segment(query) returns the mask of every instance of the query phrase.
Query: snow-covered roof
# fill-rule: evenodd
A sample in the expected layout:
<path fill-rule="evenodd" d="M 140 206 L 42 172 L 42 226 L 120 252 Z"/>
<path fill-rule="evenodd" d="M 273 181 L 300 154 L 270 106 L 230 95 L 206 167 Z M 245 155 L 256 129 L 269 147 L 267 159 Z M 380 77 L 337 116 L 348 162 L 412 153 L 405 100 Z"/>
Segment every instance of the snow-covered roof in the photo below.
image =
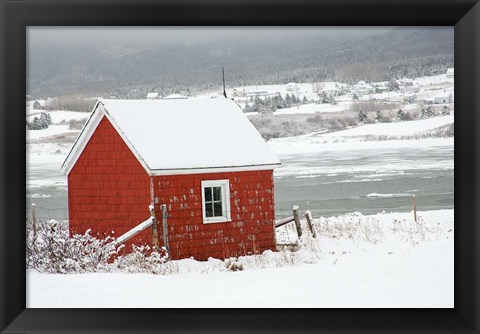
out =
<path fill-rule="evenodd" d="M 158 92 L 151 92 L 149 93 L 148 93 L 146 97 L 149 98 L 157 98 L 158 96 Z"/>
<path fill-rule="evenodd" d="M 213 172 L 223 169 L 251 168 L 255 166 L 271 169 L 281 163 L 236 103 L 223 97 L 213 98 L 165 99 L 155 100 L 129 100 L 103 99 L 98 102 L 90 118 L 74 144 L 62 167 L 62 172 L 69 173 L 102 118 L 106 117 L 116 129 L 147 171 L 151 174 L 186 173 L 193 170 L 206 169 Z"/>
<path fill-rule="evenodd" d="M 163 98 L 166 99 L 185 99 L 188 97 L 178 94 L 173 94 L 169 95 Z"/>
<path fill-rule="evenodd" d="M 434 96 L 434 98 L 449 98 L 450 96 L 454 96 L 453 95 L 452 93 L 444 92 L 443 93 L 439 93 Z"/>

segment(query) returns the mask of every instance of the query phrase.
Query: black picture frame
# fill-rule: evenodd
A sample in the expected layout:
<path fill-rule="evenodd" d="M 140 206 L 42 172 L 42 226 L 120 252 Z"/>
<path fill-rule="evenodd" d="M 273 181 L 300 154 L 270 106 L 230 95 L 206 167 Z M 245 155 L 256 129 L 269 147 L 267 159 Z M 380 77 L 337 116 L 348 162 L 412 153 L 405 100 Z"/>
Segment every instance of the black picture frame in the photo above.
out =
<path fill-rule="evenodd" d="M 104 332 L 166 333 L 171 332 L 340 332 L 479 333 L 479 266 L 479 157 L 480 27 L 480 6 L 478 1 L 466 0 L 451 1 L 429 0 L 412 1 L 386 0 L 339 0 L 335 1 L 293 0 L 230 1 L 204 0 L 150 1 L 142 0 L 98 1 L 0 0 L 1 43 L 0 140 L 0 215 L 0 257 L 0 329 L 2 333 L 67 332 L 87 333 Z M 26 26 L 102 26 L 202 25 L 221 26 L 313 26 L 317 25 L 356 26 L 364 25 L 389 26 L 411 25 L 418 26 L 455 25 L 455 223 L 455 308 L 448 309 L 213 309 L 25 309 L 25 231 L 24 227 L 25 203 L 25 128 L 24 123 Z"/>

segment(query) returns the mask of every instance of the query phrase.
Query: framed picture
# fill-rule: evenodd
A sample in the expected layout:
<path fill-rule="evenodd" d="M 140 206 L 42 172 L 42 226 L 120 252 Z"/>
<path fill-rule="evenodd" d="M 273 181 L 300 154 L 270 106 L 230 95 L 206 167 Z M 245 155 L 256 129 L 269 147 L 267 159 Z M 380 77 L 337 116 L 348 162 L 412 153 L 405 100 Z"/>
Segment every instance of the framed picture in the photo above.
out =
<path fill-rule="evenodd" d="M 477 2 L 418 1 L 416 2 L 387 1 L 373 4 L 367 1 L 275 1 L 249 2 L 248 1 L 208 2 L 208 1 L 185 1 L 185 2 L 154 1 L 3 1 L 1 4 L 1 286 L 0 328 L 2 332 L 480 332 L 476 314 L 479 298 L 479 56 L 480 6 Z M 402 273 L 411 281 L 415 271 L 422 282 L 432 280 L 429 291 L 409 291 L 416 298 L 409 303 L 408 297 L 381 304 L 374 301 L 387 292 L 387 286 L 375 279 L 375 271 L 364 262 L 365 277 L 358 277 L 369 292 L 362 295 L 335 280 L 321 279 L 319 285 L 331 284 L 330 287 L 322 286 L 313 294 L 322 299 L 321 291 L 326 302 L 311 305 L 307 301 L 307 291 L 315 289 L 315 280 L 282 281 L 282 288 L 290 290 L 286 305 L 282 305 L 282 296 L 268 293 L 263 301 L 259 289 L 255 285 L 267 284 L 254 275 L 247 290 L 239 286 L 246 282 L 231 276 L 232 280 L 221 280 L 216 286 L 192 280 L 192 288 L 169 307 L 176 295 L 152 293 L 151 299 L 158 299 L 141 307 L 128 301 L 134 289 L 129 289 L 126 295 L 121 282 L 112 280 L 112 293 L 118 301 L 116 304 L 105 302 L 96 284 L 101 280 L 91 280 L 91 289 L 82 290 L 81 295 L 92 294 L 79 303 L 55 295 L 55 289 L 49 289 L 48 285 L 68 285 L 73 299 L 80 294 L 74 294 L 75 285 L 58 275 L 54 278 L 46 275 L 38 286 L 39 276 L 27 276 L 25 270 L 26 249 L 28 250 L 23 222 L 26 214 L 30 214 L 31 198 L 49 198 L 49 193 L 32 193 L 27 183 L 33 180 L 26 178 L 29 153 L 24 151 L 28 147 L 24 130 L 24 91 L 29 96 L 33 88 L 26 83 L 32 69 L 39 69 L 38 60 L 34 67 L 30 53 L 33 44 L 43 43 L 37 50 L 49 50 L 29 109 L 40 111 L 27 116 L 27 130 L 47 124 L 51 114 L 42 111 L 47 103 L 59 103 L 41 98 L 52 91 L 56 82 L 47 80 L 56 63 L 68 75 L 68 66 L 62 67 L 63 55 L 71 55 L 77 51 L 66 50 L 76 43 L 73 38 L 92 41 L 87 47 L 98 48 L 120 35 L 119 41 L 135 31 L 129 38 L 141 43 L 138 33 L 144 31 L 147 44 L 152 35 L 158 45 L 163 45 L 161 39 L 188 41 L 191 45 L 200 45 L 204 40 L 212 41 L 225 31 L 241 45 L 245 39 L 258 39 L 258 46 L 272 38 L 268 33 L 281 31 L 282 39 L 301 48 L 304 46 L 299 39 L 309 40 L 320 28 L 326 29 L 329 38 L 320 39 L 335 46 L 335 55 L 321 54 L 330 62 L 348 55 L 365 59 L 365 48 L 358 47 L 352 54 L 346 35 L 370 38 L 370 40 L 398 37 L 399 34 L 381 35 L 392 27 L 411 29 L 412 43 L 421 43 L 415 39 L 415 29 L 428 29 L 430 26 L 447 33 L 436 34 L 431 47 L 447 47 L 453 36 L 455 45 L 454 60 L 447 56 L 442 60 L 450 70 L 442 74 L 441 83 L 435 75 L 426 75 L 421 69 L 404 71 L 400 61 L 389 68 L 416 78 L 424 79 L 409 80 L 406 75 L 397 80 L 385 80 L 381 73 L 370 71 L 367 77 L 360 61 L 336 67 L 335 80 L 331 74 L 317 72 L 321 80 L 311 80 L 306 70 L 286 74 L 278 70 L 269 80 L 283 82 L 277 92 L 263 86 L 260 87 L 244 78 L 268 71 L 272 50 L 278 51 L 276 56 L 289 59 L 280 42 L 269 45 L 270 54 L 242 76 L 226 66 L 222 86 L 220 84 L 213 89 L 224 102 L 223 95 L 236 102 L 259 131 L 266 114 L 289 115 L 303 109 L 306 115 L 303 126 L 325 122 L 328 131 L 349 130 L 346 118 L 325 120 L 320 112 L 352 112 L 351 122 L 356 126 L 401 121 L 424 122 L 429 117 L 428 112 L 440 114 L 444 122 L 435 127 L 435 131 L 450 131 L 448 149 L 443 153 L 448 166 L 439 166 L 438 154 L 429 158 L 429 153 L 418 146 L 407 148 L 401 152 L 407 154 L 408 149 L 418 151 L 401 162 L 423 164 L 423 179 L 416 173 L 415 180 L 428 183 L 433 172 L 428 169 L 447 169 L 432 176 L 447 181 L 429 191 L 439 193 L 445 188 L 445 194 L 436 194 L 434 201 L 443 204 L 447 210 L 436 213 L 435 220 L 440 216 L 452 226 L 449 228 L 430 228 L 431 235 L 452 233 L 447 248 L 435 253 L 435 248 L 429 248 L 431 263 L 403 261 L 387 248 L 383 265 L 388 266 L 392 276 L 389 290 L 399 290 L 389 296 L 400 297 Z M 240 191 L 266 201 L 262 212 L 248 212 L 248 214 L 270 215 L 278 228 L 288 223 L 298 240 L 303 232 L 297 214 L 306 220 L 303 233 L 315 236 L 311 214 L 315 219 L 329 209 L 329 216 L 341 216 L 342 212 L 352 212 L 359 203 L 369 203 L 362 221 L 368 221 L 374 231 L 383 214 L 374 215 L 376 203 L 393 205 L 391 198 L 408 198 L 407 208 L 388 207 L 390 211 L 403 211 L 417 223 L 417 188 L 384 192 L 369 189 L 367 183 L 385 181 L 377 168 L 355 169 L 356 175 L 346 173 L 344 179 L 338 176 L 342 171 L 325 173 L 324 188 L 330 182 L 343 185 L 350 183 L 365 190 L 360 200 L 344 211 L 332 204 L 322 212 L 313 203 L 298 203 L 309 211 L 303 212 L 285 195 L 292 190 L 282 184 L 289 182 L 288 174 L 298 156 L 291 157 L 291 148 L 302 150 L 304 147 L 288 141 L 288 146 L 280 139 L 269 145 L 289 164 L 284 170 L 267 150 L 256 153 L 245 148 L 253 157 L 247 168 L 225 169 L 225 160 L 214 160 L 214 153 L 206 166 L 201 155 L 197 159 L 194 151 L 179 166 L 161 165 L 152 167 L 155 162 L 143 151 L 142 134 L 129 128 L 140 119 L 123 118 L 121 104 L 131 98 L 144 100 L 141 103 L 170 103 L 173 100 L 178 112 L 186 110 L 184 94 L 199 95 L 188 88 L 136 88 L 128 92 L 111 88 L 105 89 L 111 95 L 94 102 L 93 112 L 82 129 L 83 122 L 74 134 L 78 136 L 71 151 L 59 152 L 68 157 L 61 168 L 69 173 L 78 162 L 83 163 L 79 157 L 88 147 L 90 138 L 102 129 L 116 129 L 131 151 L 132 158 L 147 170 L 150 168 L 151 189 L 141 189 L 140 193 L 152 200 L 148 213 L 152 216 L 137 227 L 137 230 L 119 229 L 114 237 L 125 241 L 147 227 L 159 225 L 151 230 L 161 232 L 153 237 L 152 246 L 164 245 L 162 255 L 179 259 L 191 256 L 206 261 L 212 253 L 226 262 L 218 262 L 232 271 L 242 270 L 243 263 L 234 249 L 217 245 L 189 247 L 187 252 L 174 242 L 187 232 L 191 237 L 196 231 L 175 232 L 167 227 L 167 220 L 174 227 L 174 208 L 167 205 L 177 201 L 172 198 L 198 196 L 198 217 L 201 233 L 234 233 L 244 227 L 237 223 L 237 195 Z M 174 169 L 179 188 L 187 187 L 188 180 L 179 178 L 186 173 L 184 169 L 193 168 L 196 174 L 206 173 L 207 168 L 222 168 L 217 175 L 193 181 L 196 188 L 187 189 L 191 193 L 171 194 L 171 199 L 155 192 L 162 182 L 172 182 L 168 178 Z M 273 249 L 269 243 L 271 230 L 245 234 L 245 240 L 236 240 L 244 245 L 244 255 L 253 255 Z M 77 212 L 74 204 L 67 208 L 64 204 L 62 213 L 50 216 L 53 212 L 47 208 L 45 218 L 75 218 L 66 233 L 87 232 L 80 209 Z M 328 164 L 328 157 L 312 161 L 303 175 L 297 170 L 293 179 L 305 178 L 308 181 L 301 184 L 308 191 L 309 179 L 322 163 Z M 420 241 L 406 236 L 412 229 L 404 226 L 405 218 L 394 217 L 398 225 L 392 225 L 395 240 L 404 236 L 412 243 Z M 217 288 L 227 294 L 230 291 L 232 303 L 215 304 L 215 298 L 207 290 Z M 28 286 L 41 287 L 43 293 L 38 304 L 28 303 Z M 214 111 L 218 98 L 211 98 L 211 89 L 201 97 L 209 103 L 210 118 L 222 119 Z M 259 298 L 247 305 L 241 303 L 243 291 L 253 291 Z M 261 184 L 258 190 L 229 178 L 228 173 L 234 173 L 235 179 Z M 227 48 L 210 50 L 210 56 L 223 59 L 224 54 L 230 52 Z M 227 154 L 223 146 L 219 147 L 222 158 L 238 164 L 235 154 Z M 281 183 L 275 194 L 276 211 L 273 205 L 273 169 L 278 168 L 275 183 Z M 455 152 L 453 152 L 453 93 L 455 93 Z M 177 150 L 187 152 L 191 144 L 180 148 L 165 148 L 169 156 Z M 447 261 L 454 273 L 443 276 L 442 266 Z M 280 136 L 266 130 L 260 133 L 266 140 Z M 402 132 L 396 138 L 394 133 L 375 133 L 376 136 L 394 136 L 386 139 L 393 140 L 406 134 Z M 205 131 L 186 126 L 189 133 L 205 136 Z M 76 118 L 65 121 L 62 125 L 75 130 Z M 241 138 L 241 125 L 227 131 L 237 134 L 231 137 Z M 398 52 L 402 52 L 406 37 L 399 37 Z M 297 299 L 293 298 L 298 284 L 313 284 L 299 289 Z M 228 87 L 230 73 L 235 73 L 234 87 Z M 241 147 L 247 140 L 230 142 L 230 146 Z M 328 257 L 329 260 L 342 262 L 341 255 Z M 375 238 L 375 232 L 363 231 L 367 238 Z M 453 90 L 453 67 L 456 67 L 455 90 Z M 189 74 L 192 81 L 205 73 Z M 227 143 L 228 132 L 218 131 Z M 410 64 L 429 66 L 427 62 L 417 61 Z M 453 243 L 453 215 L 456 222 L 454 243 Z M 361 157 L 347 163 L 362 164 Z M 321 220 L 327 223 L 339 224 L 339 220 Z M 318 272 L 304 272 L 303 275 L 323 275 Z M 78 179 L 83 184 L 90 171 Z M 357 219 L 354 213 L 340 218 Z M 288 243 L 288 252 L 299 243 Z M 165 135 L 177 136 L 166 129 L 162 133 Z M 389 256 L 399 262 L 387 264 Z M 273 111 L 264 111 L 277 101 Z M 260 234 L 262 239 L 252 242 L 252 238 Z M 68 193 L 71 198 L 77 196 L 70 188 Z M 157 30 L 170 31 L 162 37 Z M 219 65 L 218 79 L 220 83 L 222 65 Z M 133 49 L 125 48 L 122 52 L 137 52 Z M 288 215 L 278 208 L 288 207 Z M 384 153 L 377 145 L 377 156 Z M 192 203 L 181 202 L 182 209 Z M 93 53 L 80 54 L 80 57 L 89 57 Z M 101 211 L 109 211 L 106 202 Z M 90 75 L 88 69 L 76 68 Z M 409 182 L 406 177 L 396 183 Z M 215 144 L 215 138 L 204 139 Z M 322 274 L 333 274 L 331 268 Z M 447 285 L 455 282 L 453 291 Z M 194 291 L 205 291 L 200 297 Z M 346 141 L 345 145 L 361 145 Z M 316 138 L 324 134 L 317 130 Z M 69 179 L 69 184 L 75 184 L 75 179 Z M 350 265 L 354 265 L 355 258 L 350 259 Z M 201 116 L 194 123 L 201 124 Z M 424 134 L 434 128 L 423 129 Z M 120 146 L 114 146 L 114 150 L 122 150 Z M 360 258 L 356 266 L 363 266 Z M 294 261 L 295 256 L 283 261 Z M 332 146 L 338 138 L 331 139 Z M 42 215 L 37 207 L 37 217 Z M 412 285 L 413 290 L 422 285 Z M 429 208 L 438 209 L 433 203 Z"/>

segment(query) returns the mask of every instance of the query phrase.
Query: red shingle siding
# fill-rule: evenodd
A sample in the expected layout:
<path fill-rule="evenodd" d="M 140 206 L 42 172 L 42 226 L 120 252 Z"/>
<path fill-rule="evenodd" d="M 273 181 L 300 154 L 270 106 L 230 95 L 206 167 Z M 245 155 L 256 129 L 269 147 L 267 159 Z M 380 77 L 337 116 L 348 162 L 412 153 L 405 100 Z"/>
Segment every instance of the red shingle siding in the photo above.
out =
<path fill-rule="evenodd" d="M 71 234 L 76 233 L 83 233 L 88 229 L 92 229 L 92 235 L 102 237 L 106 235 L 119 236 L 149 217 L 148 207 L 151 201 L 150 190 L 150 178 L 137 159 L 108 120 L 104 117 L 68 176 L 69 221 Z M 138 244 L 151 243 L 152 237 L 151 229 L 147 229 L 130 240 Z M 131 249 L 128 243 L 126 249 Z"/>
<path fill-rule="evenodd" d="M 155 206 L 157 217 L 161 217 L 160 204 L 167 204 L 169 241 L 170 251 L 173 258 L 183 258 L 192 256 L 196 259 L 204 260 L 210 257 L 221 258 L 244 255 L 250 253 L 261 252 L 268 249 L 273 250 L 275 246 L 274 225 L 275 216 L 274 211 L 273 176 L 273 170 L 256 171 L 162 176 L 154 177 L 154 191 L 159 200 Z M 230 186 L 230 194 L 231 222 L 204 224 L 202 216 L 202 203 L 201 180 L 220 180 L 228 178 Z M 161 222 L 159 220 L 159 239 L 163 240 Z"/>

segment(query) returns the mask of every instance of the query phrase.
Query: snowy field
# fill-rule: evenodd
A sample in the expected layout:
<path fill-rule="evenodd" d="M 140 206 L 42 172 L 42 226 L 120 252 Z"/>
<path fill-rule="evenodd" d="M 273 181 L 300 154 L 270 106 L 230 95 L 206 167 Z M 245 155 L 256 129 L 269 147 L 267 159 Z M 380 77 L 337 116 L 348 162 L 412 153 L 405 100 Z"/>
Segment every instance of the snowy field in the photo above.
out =
<path fill-rule="evenodd" d="M 259 255 L 241 257 L 237 260 L 245 267 L 243 271 L 227 271 L 224 261 L 213 259 L 203 262 L 187 259 L 169 262 L 170 273 L 166 275 L 123 273 L 101 273 L 66 275 L 42 274 L 31 270 L 27 272 L 27 308 L 59 307 L 155 308 L 190 307 L 248 307 L 293 308 L 313 307 L 324 308 L 454 308 L 454 253 L 453 210 L 418 212 L 418 223 L 413 222 L 412 213 L 398 214 L 394 213 L 369 216 L 353 214 L 326 219 L 315 219 L 315 227 L 320 237 L 312 239 L 305 225 L 297 251 L 265 252 Z M 279 232 L 279 238 L 296 240 L 292 226 Z"/>

